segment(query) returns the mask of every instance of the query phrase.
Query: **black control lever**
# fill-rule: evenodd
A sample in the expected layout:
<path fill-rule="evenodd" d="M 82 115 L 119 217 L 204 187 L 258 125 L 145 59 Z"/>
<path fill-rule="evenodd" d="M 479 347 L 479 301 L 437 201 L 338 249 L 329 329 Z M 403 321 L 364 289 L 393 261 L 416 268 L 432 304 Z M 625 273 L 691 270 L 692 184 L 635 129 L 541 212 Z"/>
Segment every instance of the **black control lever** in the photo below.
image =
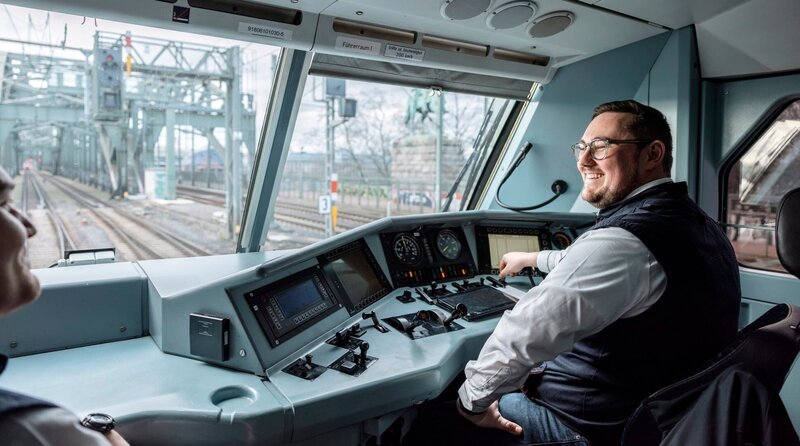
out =
<path fill-rule="evenodd" d="M 390 331 L 386 327 L 381 324 L 375 312 L 371 311 L 372 312 L 364 313 L 362 314 L 362 318 L 366 320 L 367 319 L 371 319 L 375 327 L 379 332 L 383 333 L 387 333 Z"/>
<path fill-rule="evenodd" d="M 443 321 L 443 325 L 449 327 L 451 323 L 455 320 L 464 316 L 468 313 L 468 307 L 463 303 L 458 303 L 454 310 L 451 314 L 447 319 Z"/>
<path fill-rule="evenodd" d="M 363 367 L 365 367 L 367 362 L 367 352 L 369 348 L 369 344 L 366 342 L 362 342 L 359 346 L 360 353 L 359 358 L 359 365 Z"/>
<path fill-rule="evenodd" d="M 419 310 L 415 315 L 411 322 L 404 327 L 404 332 L 411 334 L 415 328 L 429 321 L 431 318 L 428 310 Z"/>
<path fill-rule="evenodd" d="M 496 287 L 498 287 L 502 288 L 506 286 L 506 284 L 504 280 L 498 280 L 491 276 L 489 276 L 485 278 Z"/>
<path fill-rule="evenodd" d="M 430 296 L 425 292 L 424 288 L 416 288 L 415 290 L 422 299 L 424 301 L 429 304 L 434 305 L 435 305 L 436 301 Z"/>
<path fill-rule="evenodd" d="M 348 342 L 350 338 L 350 334 L 349 329 L 344 329 L 344 330 L 336 332 L 335 336 L 335 340 L 336 344 L 340 346 L 344 345 Z"/>
<path fill-rule="evenodd" d="M 524 267 L 520 272 L 520 274 L 526 275 L 528 277 L 532 287 L 536 286 L 535 282 L 533 278 L 535 273 L 534 274 L 534 269 L 531 267 Z"/>

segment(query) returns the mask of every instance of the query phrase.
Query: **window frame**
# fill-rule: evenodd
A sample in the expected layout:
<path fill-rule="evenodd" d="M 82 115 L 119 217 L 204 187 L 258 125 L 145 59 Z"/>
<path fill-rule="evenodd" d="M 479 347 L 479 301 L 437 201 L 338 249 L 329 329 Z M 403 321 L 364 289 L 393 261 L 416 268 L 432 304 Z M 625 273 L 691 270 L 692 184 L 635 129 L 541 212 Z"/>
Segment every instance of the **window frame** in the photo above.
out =
<path fill-rule="evenodd" d="M 718 221 L 727 235 L 728 223 L 728 185 L 733 168 L 752 147 L 765 133 L 785 110 L 792 104 L 800 100 L 800 94 L 796 93 L 781 97 L 773 102 L 734 146 L 734 147 L 722 161 L 718 171 Z M 736 258 L 740 268 L 746 268 L 760 273 L 777 274 L 791 277 L 791 274 L 785 272 L 758 268 L 740 263 Z"/>

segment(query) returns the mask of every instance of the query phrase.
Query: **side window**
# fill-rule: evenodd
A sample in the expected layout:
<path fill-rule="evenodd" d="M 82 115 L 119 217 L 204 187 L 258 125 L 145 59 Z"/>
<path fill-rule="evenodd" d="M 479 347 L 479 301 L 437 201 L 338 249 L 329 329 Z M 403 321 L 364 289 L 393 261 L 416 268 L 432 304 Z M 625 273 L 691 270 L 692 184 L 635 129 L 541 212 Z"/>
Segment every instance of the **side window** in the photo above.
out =
<path fill-rule="evenodd" d="M 728 175 L 725 221 L 728 236 L 734 248 L 740 264 L 752 268 L 780 272 L 785 272 L 777 257 L 775 242 L 775 228 L 777 207 L 783 195 L 790 190 L 800 186 L 800 178 L 797 174 L 800 170 L 800 99 L 789 105 L 775 120 L 769 127 L 747 150 L 733 166 Z"/>

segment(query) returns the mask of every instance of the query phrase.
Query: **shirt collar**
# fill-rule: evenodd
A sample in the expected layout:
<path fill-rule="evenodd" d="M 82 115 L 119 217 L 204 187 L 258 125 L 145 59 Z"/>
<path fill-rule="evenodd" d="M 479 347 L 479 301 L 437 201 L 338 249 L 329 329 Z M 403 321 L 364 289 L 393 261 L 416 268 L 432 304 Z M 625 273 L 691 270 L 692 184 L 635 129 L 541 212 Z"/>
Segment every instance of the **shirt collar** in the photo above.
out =
<path fill-rule="evenodd" d="M 672 178 L 667 177 L 665 178 L 661 178 L 647 183 L 635 189 L 622 200 L 624 200 L 632 197 L 646 190 L 659 185 L 673 182 Z"/>

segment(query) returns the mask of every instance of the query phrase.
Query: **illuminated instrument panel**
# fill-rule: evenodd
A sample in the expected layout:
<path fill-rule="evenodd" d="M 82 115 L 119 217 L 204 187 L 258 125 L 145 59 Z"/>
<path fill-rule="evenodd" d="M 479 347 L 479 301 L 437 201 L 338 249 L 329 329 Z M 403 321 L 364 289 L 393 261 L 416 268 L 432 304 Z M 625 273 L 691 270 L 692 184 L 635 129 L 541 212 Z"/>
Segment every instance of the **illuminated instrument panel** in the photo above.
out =
<path fill-rule="evenodd" d="M 421 227 L 411 231 L 385 233 L 379 234 L 393 284 L 397 287 L 428 284 L 434 281 L 447 281 L 475 276 L 474 260 L 468 246 L 463 229 L 459 227 Z"/>
<path fill-rule="evenodd" d="M 537 252 L 542 250 L 563 249 L 571 244 L 572 238 L 565 233 L 560 231 L 553 233 L 548 228 L 529 228 L 505 226 L 477 226 L 475 230 L 478 255 L 478 273 L 483 274 L 499 274 L 498 266 L 505 253 L 518 251 L 525 252 Z"/>
<path fill-rule="evenodd" d="M 343 307 L 353 317 L 398 289 L 407 289 L 396 299 L 404 303 L 419 302 L 453 312 L 462 295 L 475 300 L 471 294 L 493 291 L 499 296 L 505 285 L 492 276 L 498 273 L 497 266 L 505 253 L 513 251 L 535 251 L 566 248 L 572 241 L 576 231 L 562 224 L 553 231 L 549 225 L 474 225 L 468 233 L 463 226 L 430 224 L 399 231 L 387 231 L 351 241 L 319 254 L 314 258 L 315 264 L 281 279 L 253 289 L 246 289 L 243 297 L 270 346 L 275 348 Z M 469 302 L 473 303 L 464 316 L 466 320 L 476 320 L 498 313 L 490 311 L 497 302 Z M 360 327 L 350 328 L 340 333 L 333 344 L 352 347 L 360 344 L 349 335 L 363 332 Z M 371 237 L 374 247 L 380 246 L 380 252 L 375 253 L 366 240 Z M 499 311 L 509 306 L 500 302 Z M 470 246 L 477 250 L 474 258 Z M 467 235 L 474 238 L 471 246 Z M 366 320 L 371 313 L 363 313 Z M 477 274 L 488 275 L 478 279 Z M 389 313 L 383 317 L 397 316 Z"/>
<path fill-rule="evenodd" d="M 351 315 L 375 302 L 392 291 L 392 287 L 381 270 L 374 256 L 362 238 L 327 253 L 318 258 L 335 293 Z"/>

